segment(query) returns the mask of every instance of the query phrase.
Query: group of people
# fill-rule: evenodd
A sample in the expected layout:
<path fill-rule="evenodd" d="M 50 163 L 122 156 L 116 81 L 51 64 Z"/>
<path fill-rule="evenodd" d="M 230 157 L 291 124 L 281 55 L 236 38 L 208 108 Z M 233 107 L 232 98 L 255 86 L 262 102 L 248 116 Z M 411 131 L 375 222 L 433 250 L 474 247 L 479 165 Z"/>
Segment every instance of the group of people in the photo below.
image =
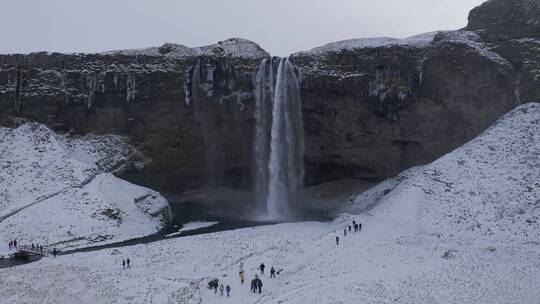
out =
<path fill-rule="evenodd" d="M 262 291 L 262 288 L 263 284 L 261 279 L 259 278 L 257 274 L 256 274 L 254 278 L 251 282 L 251 291 L 254 293 L 256 293 L 258 288 L 258 291 L 260 295 Z"/>
<path fill-rule="evenodd" d="M 362 223 L 358 223 L 354 220 L 353 220 L 351 225 L 346 226 L 343 231 L 344 237 L 347 236 L 347 231 L 350 233 L 352 230 L 353 228 L 355 233 L 361 231 L 362 227 Z M 339 245 L 339 236 L 336 236 L 336 245 Z"/>
<path fill-rule="evenodd" d="M 16 240 L 9 241 L 9 250 L 14 249 L 18 248 L 17 247 L 17 240 L 15 239 Z"/>
<path fill-rule="evenodd" d="M 33 252 L 43 254 L 44 252 L 44 247 L 41 245 L 36 244 L 32 243 L 31 246 Z M 9 245 L 9 250 L 13 250 L 12 249 L 16 250 L 18 245 L 18 241 L 15 239 L 11 241 L 9 241 L 8 247 Z M 59 252 L 55 247 L 52 252 L 53 256 L 56 257 Z"/>
<path fill-rule="evenodd" d="M 209 288 L 214 290 L 214 294 L 217 294 L 218 290 L 220 291 L 220 296 L 223 296 L 225 291 L 228 298 L 230 294 L 232 288 L 227 284 L 225 287 L 223 283 L 220 284 L 218 279 L 214 279 L 209 282 Z M 253 293 L 259 292 L 257 293 L 262 294 L 262 289 L 263 283 L 259 275 L 255 274 L 254 278 L 251 281 L 250 288 Z M 241 284 L 244 284 L 245 278 L 244 263 L 240 262 L 239 275 Z M 266 266 L 262 262 L 259 267 L 261 277 L 264 274 Z M 276 274 L 276 271 L 274 267 L 271 267 L 270 272 L 270 278 L 275 278 Z M 129 264 L 129 258 L 128 260 L 128 266 Z"/>
<path fill-rule="evenodd" d="M 219 286 L 220 296 L 222 296 L 224 295 L 224 291 L 226 291 L 227 297 L 230 297 L 230 293 L 231 289 L 230 285 L 227 284 L 226 287 L 222 284 L 219 284 L 219 282 L 217 279 L 213 282 L 211 282 L 212 287 L 214 290 L 214 294 L 217 294 L 218 288 L 218 284 Z"/>
<path fill-rule="evenodd" d="M 32 250 L 35 250 L 41 253 L 43 253 L 43 246 L 41 245 L 35 244 L 33 243 L 31 244 Z"/>
<path fill-rule="evenodd" d="M 130 265 L 131 261 L 128 257 L 127 259 L 122 259 L 122 263 L 123 269 L 130 268 L 132 267 Z"/>

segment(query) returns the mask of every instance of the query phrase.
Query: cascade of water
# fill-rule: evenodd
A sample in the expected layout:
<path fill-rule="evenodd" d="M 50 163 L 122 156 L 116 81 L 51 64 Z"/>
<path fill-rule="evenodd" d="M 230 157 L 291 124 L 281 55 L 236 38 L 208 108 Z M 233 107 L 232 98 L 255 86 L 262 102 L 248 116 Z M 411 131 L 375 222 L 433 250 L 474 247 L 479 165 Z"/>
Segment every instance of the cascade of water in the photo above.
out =
<path fill-rule="evenodd" d="M 304 141 L 304 133 L 301 109 L 300 86 L 300 73 L 291 61 L 285 57 L 281 59 L 264 59 L 261 63 L 255 79 L 255 93 L 256 105 L 255 116 L 256 120 L 255 137 L 255 188 L 256 198 L 260 206 L 259 210 L 268 218 L 274 219 L 288 217 L 295 203 L 301 200 L 301 191 L 303 183 L 304 168 L 303 163 Z"/>

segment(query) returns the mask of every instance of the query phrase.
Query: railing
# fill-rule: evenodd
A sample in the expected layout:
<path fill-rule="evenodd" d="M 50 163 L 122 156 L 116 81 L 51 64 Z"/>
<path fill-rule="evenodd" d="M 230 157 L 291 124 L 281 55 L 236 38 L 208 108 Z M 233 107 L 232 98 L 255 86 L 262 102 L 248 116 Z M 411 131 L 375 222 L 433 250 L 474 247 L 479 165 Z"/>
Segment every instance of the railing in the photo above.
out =
<path fill-rule="evenodd" d="M 37 255 L 48 256 L 52 254 L 52 251 L 47 248 L 43 247 L 43 249 L 42 250 L 36 246 L 32 247 L 31 245 L 20 245 L 16 247 L 17 252 L 20 253 L 32 254 Z"/>

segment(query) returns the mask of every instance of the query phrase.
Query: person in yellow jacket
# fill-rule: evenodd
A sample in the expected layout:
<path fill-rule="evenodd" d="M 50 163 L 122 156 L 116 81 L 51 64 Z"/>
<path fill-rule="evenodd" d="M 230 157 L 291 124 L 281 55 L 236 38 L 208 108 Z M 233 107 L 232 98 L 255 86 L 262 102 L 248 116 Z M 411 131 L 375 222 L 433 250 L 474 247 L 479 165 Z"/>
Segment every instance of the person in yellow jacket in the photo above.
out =
<path fill-rule="evenodd" d="M 244 265 L 241 261 L 240 265 L 239 274 L 241 282 L 241 284 L 243 284 L 245 279 L 244 266 Z"/>

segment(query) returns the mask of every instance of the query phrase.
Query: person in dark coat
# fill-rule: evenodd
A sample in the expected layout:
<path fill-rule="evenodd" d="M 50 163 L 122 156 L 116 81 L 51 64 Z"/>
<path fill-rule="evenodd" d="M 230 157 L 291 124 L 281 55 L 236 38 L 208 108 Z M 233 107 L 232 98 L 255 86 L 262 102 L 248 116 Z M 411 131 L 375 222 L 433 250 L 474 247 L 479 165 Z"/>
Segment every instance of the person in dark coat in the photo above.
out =
<path fill-rule="evenodd" d="M 339 236 L 336 236 L 336 245 L 339 245 Z"/>
<path fill-rule="evenodd" d="M 352 228 L 350 224 L 348 227 L 348 231 L 351 232 L 351 228 Z"/>
<path fill-rule="evenodd" d="M 126 269 L 126 262 L 123 258 L 122 260 L 122 263 L 123 269 Z"/>
<path fill-rule="evenodd" d="M 344 236 L 348 235 L 347 234 L 347 230 L 348 229 L 344 228 Z"/>
<path fill-rule="evenodd" d="M 362 224 L 361 223 L 357 224 L 359 225 L 359 230 L 360 232 L 362 228 Z"/>
<path fill-rule="evenodd" d="M 17 247 L 17 242 L 16 238 L 13 242 L 13 245 L 16 249 Z"/>
<path fill-rule="evenodd" d="M 230 297 L 230 294 L 231 288 L 228 284 L 226 287 L 227 297 Z"/>
<path fill-rule="evenodd" d="M 270 272 L 270 278 L 275 277 L 275 270 L 273 266 L 272 265 Z"/>
<path fill-rule="evenodd" d="M 265 266 L 264 263 L 261 263 L 260 267 L 261 275 L 265 274 L 264 273 Z"/>
<path fill-rule="evenodd" d="M 261 279 L 259 279 L 261 278 L 257 279 L 257 286 L 259 293 L 260 295 L 262 291 L 262 287 L 263 285 Z"/>
<path fill-rule="evenodd" d="M 254 294 L 256 291 L 256 280 L 258 279 L 253 279 L 251 282 L 251 290 Z"/>
<path fill-rule="evenodd" d="M 213 284 L 214 293 L 216 294 L 218 289 L 218 283 L 216 282 L 217 283 Z"/>
<path fill-rule="evenodd" d="M 131 268 L 130 265 L 130 260 L 128 257 L 126 261 L 127 265 L 127 268 Z"/>

